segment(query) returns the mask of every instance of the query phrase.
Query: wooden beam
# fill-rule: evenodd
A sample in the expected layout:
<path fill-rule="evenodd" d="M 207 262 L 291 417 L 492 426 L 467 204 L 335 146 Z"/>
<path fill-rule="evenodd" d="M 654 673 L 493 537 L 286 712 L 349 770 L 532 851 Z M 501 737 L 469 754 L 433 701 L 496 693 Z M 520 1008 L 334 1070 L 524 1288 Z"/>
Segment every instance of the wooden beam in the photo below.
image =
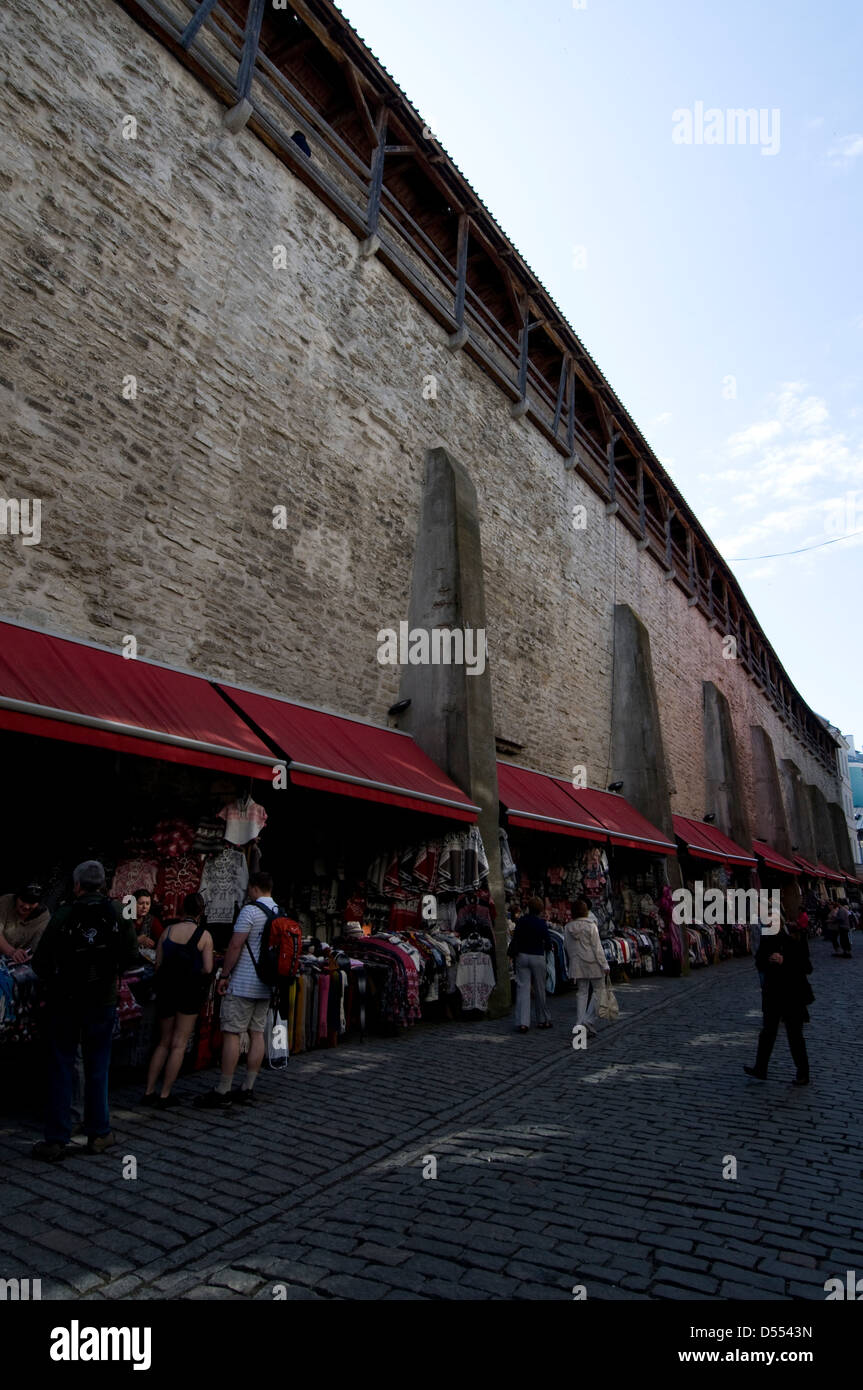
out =
<path fill-rule="evenodd" d="M 575 362 L 570 358 L 568 405 L 567 438 L 568 455 L 572 460 L 575 450 Z"/>
<path fill-rule="evenodd" d="M 343 48 L 332 36 L 327 28 L 316 16 L 304 0 L 290 0 L 290 7 L 294 12 L 318 39 L 340 66 L 349 63 Z"/>
<path fill-rule="evenodd" d="M 180 44 L 187 51 L 209 15 L 215 7 L 217 0 L 202 0 L 194 14 L 187 25 L 180 38 Z"/>
<path fill-rule="evenodd" d="M 667 498 L 663 497 L 663 503 L 665 507 L 666 514 L 665 519 L 665 533 L 666 551 L 667 571 L 673 574 L 674 570 L 673 557 L 671 527 L 672 520 L 676 513 L 676 509 Z"/>
<path fill-rule="evenodd" d="M 562 358 L 553 423 L 553 432 L 557 436 L 561 415 L 566 383 L 569 375 L 570 366 L 569 357 L 565 354 Z"/>
<path fill-rule="evenodd" d="M 369 243 L 376 235 L 379 221 L 386 145 L 386 134 L 388 111 L 386 106 L 382 105 L 377 114 L 377 118 L 375 122 L 377 143 L 373 157 L 367 216 L 367 230 Z"/>
<path fill-rule="evenodd" d="M 471 225 L 468 215 L 463 213 L 459 216 L 458 229 L 457 258 L 457 278 L 455 298 L 455 318 L 460 329 L 463 324 L 465 311 L 467 266 Z"/>
<path fill-rule="evenodd" d="M 358 75 L 352 65 L 342 60 L 342 66 L 348 86 L 351 92 L 357 111 L 360 116 L 373 147 L 377 143 L 378 133 L 359 81 Z"/>
<path fill-rule="evenodd" d="M 520 308 L 521 326 L 519 338 L 520 348 L 519 366 L 517 382 L 519 397 L 518 401 L 512 406 L 511 411 L 513 418 L 520 418 L 528 410 L 527 389 L 528 355 L 529 341 L 529 325 L 530 303 L 529 298 L 526 294 L 522 296 Z"/>
<path fill-rule="evenodd" d="M 605 432 L 605 439 L 606 447 L 614 431 L 612 419 L 600 392 L 594 386 L 592 392 L 597 412 L 602 426 Z"/>
<path fill-rule="evenodd" d="M 640 533 L 642 538 L 646 538 L 646 511 L 644 489 L 644 467 L 640 457 L 636 457 L 636 470 L 638 514 Z"/>
<path fill-rule="evenodd" d="M 243 48 L 237 76 L 236 97 L 238 104 L 249 99 L 258 49 L 263 15 L 267 0 L 250 0 L 245 29 Z"/>

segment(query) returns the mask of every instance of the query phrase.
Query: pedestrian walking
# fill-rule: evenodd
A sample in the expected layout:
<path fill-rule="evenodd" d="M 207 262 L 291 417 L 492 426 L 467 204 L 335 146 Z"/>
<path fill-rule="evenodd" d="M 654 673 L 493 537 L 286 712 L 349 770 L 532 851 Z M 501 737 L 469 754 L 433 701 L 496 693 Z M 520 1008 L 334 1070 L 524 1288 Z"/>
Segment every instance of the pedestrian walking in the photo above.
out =
<path fill-rule="evenodd" d="M 193 1104 L 200 1109 L 228 1109 L 235 1099 L 241 1104 L 251 1104 L 254 1098 L 254 1086 L 263 1061 L 265 1049 L 264 1032 L 272 994 L 272 987 L 262 982 L 257 973 L 263 934 L 268 918 L 261 906 L 277 913 L 277 905 L 272 897 L 273 879 L 268 873 L 261 871 L 251 875 L 248 886 L 249 903 L 238 914 L 225 958 L 218 987 L 222 1000 L 219 1024 L 222 1034 L 221 1075 L 216 1088 L 197 1097 Z M 231 1091 L 234 1074 L 239 1061 L 241 1036 L 247 1031 L 250 1039 L 243 1085 L 234 1098 Z"/>
<path fill-rule="evenodd" d="M 137 963 L 137 942 L 134 923 L 123 920 L 120 907 L 107 897 L 105 869 L 100 862 L 89 860 L 78 865 L 73 872 L 73 902 L 61 906 L 48 923 L 33 957 L 32 968 L 45 985 L 46 1001 L 45 1014 L 48 1049 L 48 1096 L 44 1141 L 33 1146 L 32 1157 L 55 1162 L 76 1151 L 71 1144 L 71 1112 L 76 1056 L 80 1042 L 83 1058 L 84 1082 L 84 1125 L 88 1153 L 100 1153 L 113 1145 L 108 1104 L 108 1082 L 119 974 Z"/>
<path fill-rule="evenodd" d="M 743 1067 L 746 1074 L 761 1081 L 766 1080 L 769 1062 L 780 1024 L 784 1023 L 792 1057 L 797 1068 L 794 1085 L 808 1085 L 810 1080 L 809 1062 L 802 1026 L 809 1018 L 807 1007 L 814 997 L 807 977 L 812 970 L 806 935 L 797 928 L 785 928 L 775 935 L 763 936 L 755 963 L 764 976 L 762 999 L 763 1016 L 755 1065 Z"/>
<path fill-rule="evenodd" d="M 845 904 L 840 900 L 834 906 L 830 914 L 829 922 L 833 935 L 833 955 L 851 959 L 851 947 L 849 931 L 849 915 Z"/>
<path fill-rule="evenodd" d="M 576 1023 L 585 1025 L 589 1036 L 595 1036 L 596 1012 L 604 985 L 611 970 L 601 943 L 597 922 L 586 899 L 580 898 L 572 905 L 573 917 L 564 927 L 564 933 L 570 978 L 576 982 Z"/>
<path fill-rule="evenodd" d="M 182 1066 L 188 1044 L 204 1001 L 213 971 L 214 955 L 213 940 L 204 920 L 205 904 L 200 894 L 190 894 L 184 900 L 182 917 L 163 930 L 157 942 L 155 985 L 157 1017 L 160 1021 L 160 1037 L 150 1062 L 143 1105 L 166 1109 L 181 1103 L 170 1093 Z M 156 1085 L 163 1068 L 162 1085 L 157 1095 Z"/>
<path fill-rule="evenodd" d="M 546 996 L 546 952 L 553 948 L 547 921 L 541 916 L 545 906 L 540 898 L 532 897 L 528 902 L 528 911 L 516 924 L 508 950 L 514 961 L 516 976 L 516 1032 L 526 1034 L 529 1030 L 531 1014 L 531 990 L 532 986 L 538 1028 L 545 1029 L 552 1027 Z"/>

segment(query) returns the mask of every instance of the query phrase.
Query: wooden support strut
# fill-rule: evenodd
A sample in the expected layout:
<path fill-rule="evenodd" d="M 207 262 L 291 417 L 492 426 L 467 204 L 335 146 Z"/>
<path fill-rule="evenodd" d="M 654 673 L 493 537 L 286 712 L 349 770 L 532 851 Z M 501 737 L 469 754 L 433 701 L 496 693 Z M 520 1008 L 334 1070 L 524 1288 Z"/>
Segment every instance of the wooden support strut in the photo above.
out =
<path fill-rule="evenodd" d="M 361 247 L 361 254 L 368 256 L 375 255 L 380 243 L 377 233 L 379 224 L 383 181 L 384 165 L 386 153 L 386 136 L 388 113 L 387 105 L 382 105 L 379 110 L 375 124 L 377 133 L 377 142 L 372 161 L 368 206 L 366 221 L 367 236 Z"/>
<path fill-rule="evenodd" d="M 606 514 L 613 515 L 620 509 L 616 499 L 616 480 L 615 445 L 622 435 L 615 427 L 616 422 L 612 419 L 610 423 L 610 435 L 606 450 L 608 463 L 608 474 L 610 499 L 606 506 Z"/>
<path fill-rule="evenodd" d="M 464 346 L 468 340 L 469 334 L 465 321 L 466 284 L 468 253 L 470 234 L 470 217 L 463 212 L 459 215 L 457 253 L 457 271 L 454 308 L 454 315 L 457 326 L 456 331 L 448 338 L 448 345 L 455 350 Z"/>
<path fill-rule="evenodd" d="M 258 50 L 263 16 L 267 0 L 250 0 L 245 29 L 243 47 L 236 82 L 236 104 L 225 113 L 224 124 L 232 133 L 236 133 L 246 125 L 253 111 L 250 95 Z"/>
<path fill-rule="evenodd" d="M 202 0 L 180 37 L 179 43 L 183 49 L 188 50 L 193 42 L 197 34 L 209 15 L 215 7 L 217 0 Z"/>
<path fill-rule="evenodd" d="M 514 419 L 520 418 L 528 411 L 527 388 L 528 356 L 530 326 L 529 322 L 530 302 L 528 296 L 524 296 L 521 308 L 522 324 L 520 335 L 520 357 L 518 377 L 518 384 L 519 400 L 512 405 L 511 414 Z"/>
<path fill-rule="evenodd" d="M 646 506 L 644 488 L 644 469 L 642 461 L 638 457 L 636 466 L 638 513 L 640 536 L 636 546 L 640 550 L 648 549 L 649 541 L 647 535 Z"/>
<path fill-rule="evenodd" d="M 576 366 L 574 359 L 570 359 L 568 401 L 567 441 L 568 453 L 568 463 L 570 467 L 574 466 L 576 461 L 575 454 L 575 400 Z"/>
<path fill-rule="evenodd" d="M 713 582 L 715 573 L 715 566 L 712 564 L 708 564 L 708 604 L 709 618 L 711 627 L 715 627 L 719 624 L 716 615 L 716 608 L 714 588 Z"/>
<path fill-rule="evenodd" d="M 360 116 L 372 146 L 376 145 L 378 138 L 378 132 L 368 106 L 356 71 L 350 62 L 344 62 L 343 67 L 347 83 L 353 97 L 355 108 Z"/>
<path fill-rule="evenodd" d="M 666 522 L 665 526 L 666 538 L 666 578 L 673 578 L 675 574 L 673 560 L 671 526 L 672 520 L 676 513 L 676 508 L 666 501 Z"/>
<path fill-rule="evenodd" d="M 561 364 L 553 424 L 553 432 L 557 436 L 562 410 L 565 388 L 570 369 L 570 360 L 566 354 L 561 359 Z"/>
<path fill-rule="evenodd" d="M 695 558 L 695 547 L 694 538 L 691 530 L 687 529 L 687 556 L 690 593 L 688 603 L 690 607 L 696 606 L 698 602 L 697 572 Z"/>

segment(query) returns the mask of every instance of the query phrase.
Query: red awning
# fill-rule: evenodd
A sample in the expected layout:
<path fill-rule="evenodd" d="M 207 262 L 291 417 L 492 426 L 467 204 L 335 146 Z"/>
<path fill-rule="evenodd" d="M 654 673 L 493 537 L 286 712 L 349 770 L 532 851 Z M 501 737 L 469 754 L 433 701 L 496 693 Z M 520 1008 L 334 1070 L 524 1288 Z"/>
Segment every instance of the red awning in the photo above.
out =
<path fill-rule="evenodd" d="M 845 875 L 836 871 L 823 864 L 819 863 L 816 870 L 817 874 L 827 880 L 833 882 L 844 882 Z"/>
<path fill-rule="evenodd" d="M 755 857 L 710 824 L 680 815 L 673 815 L 674 832 L 684 843 L 692 856 L 733 866 L 757 867 L 757 862 Z"/>
<path fill-rule="evenodd" d="M 610 792 L 593 789 L 567 788 L 569 795 L 605 827 L 612 844 L 648 852 L 677 855 L 677 847 L 622 796 Z"/>
<path fill-rule="evenodd" d="M 608 832 L 600 820 L 570 795 L 563 780 L 521 766 L 499 761 L 498 766 L 499 797 L 506 809 L 508 822 L 512 826 L 562 834 L 604 843 L 608 840 Z"/>
<path fill-rule="evenodd" d="M 676 854 L 676 846 L 621 796 L 593 789 L 574 788 L 565 779 L 499 760 L 498 765 L 499 796 L 506 809 L 509 825 L 571 835 L 575 837 L 663 854 Z"/>
<path fill-rule="evenodd" d="M 404 732 L 374 726 L 352 718 L 332 714 L 272 696 L 221 684 L 220 688 L 285 759 L 292 784 L 475 823 L 479 809 Z"/>
<path fill-rule="evenodd" d="M 801 869 L 793 862 L 764 842 L 757 840 L 753 840 L 753 848 L 756 855 L 763 860 L 766 868 L 791 875 L 799 876 Z"/>
<path fill-rule="evenodd" d="M 819 868 L 799 854 L 795 854 L 794 859 L 804 873 L 812 877 L 821 877 L 821 872 Z"/>
<path fill-rule="evenodd" d="M 4 622 L 0 624 L 0 728 L 250 777 L 272 778 L 273 754 L 206 679 L 179 672 L 141 659 L 126 659 L 118 652 Z"/>

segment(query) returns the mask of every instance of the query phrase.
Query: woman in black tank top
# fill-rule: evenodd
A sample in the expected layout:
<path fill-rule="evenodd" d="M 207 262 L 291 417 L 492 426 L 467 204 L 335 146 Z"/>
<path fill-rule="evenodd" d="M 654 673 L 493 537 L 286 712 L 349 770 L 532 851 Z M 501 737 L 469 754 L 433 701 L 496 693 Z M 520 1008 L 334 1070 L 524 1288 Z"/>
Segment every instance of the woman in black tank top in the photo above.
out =
<path fill-rule="evenodd" d="M 163 1109 L 179 1104 L 178 1098 L 171 1096 L 171 1089 L 181 1069 L 187 1046 L 205 998 L 213 968 L 213 941 L 204 921 L 205 906 L 200 894 L 191 894 L 184 899 L 184 916 L 164 930 L 158 941 L 155 979 L 157 1015 L 160 1021 L 160 1037 L 150 1062 L 146 1088 L 142 1104 Z M 157 1081 L 164 1068 L 160 1093 L 156 1089 Z"/>

